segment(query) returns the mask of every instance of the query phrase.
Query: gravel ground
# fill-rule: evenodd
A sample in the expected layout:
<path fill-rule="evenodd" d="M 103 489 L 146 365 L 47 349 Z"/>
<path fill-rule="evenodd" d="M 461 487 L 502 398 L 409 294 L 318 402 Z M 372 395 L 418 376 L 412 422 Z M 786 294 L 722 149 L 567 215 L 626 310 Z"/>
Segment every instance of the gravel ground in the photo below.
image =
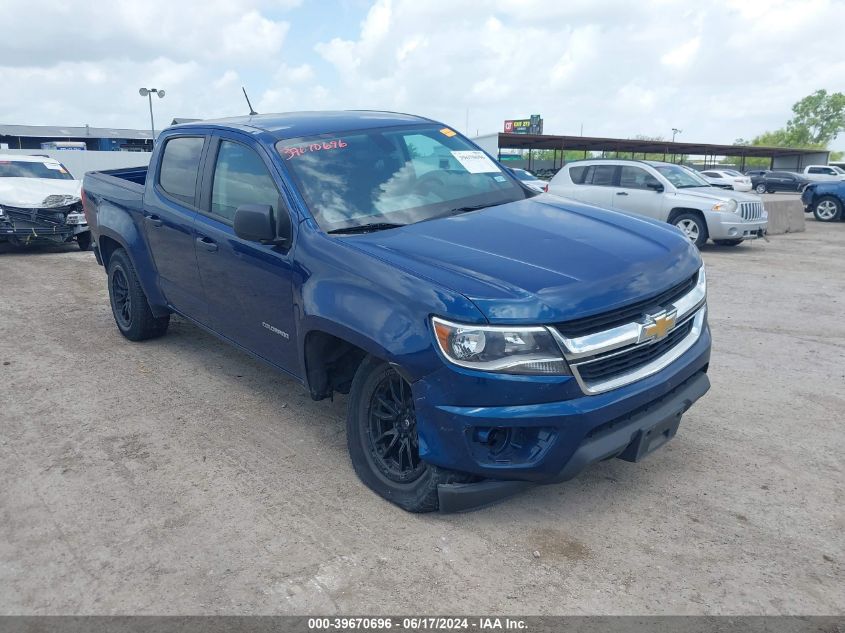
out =
<path fill-rule="evenodd" d="M 109 312 L 104 275 L 91 255 L 66 246 L 19 253 L 0 249 L 0 614 L 510 613 L 539 614 L 842 614 L 845 610 L 842 455 L 845 451 L 845 224 L 821 225 L 810 220 L 806 231 L 732 249 L 709 247 L 704 251 L 710 286 L 710 318 L 714 339 L 710 393 L 686 415 L 676 439 L 642 463 L 604 462 L 569 483 L 538 488 L 491 508 L 462 515 L 410 515 L 379 499 L 356 479 L 346 454 L 344 431 L 345 398 L 313 403 L 300 387 L 178 318 L 164 339 L 134 345 L 119 336 Z"/>

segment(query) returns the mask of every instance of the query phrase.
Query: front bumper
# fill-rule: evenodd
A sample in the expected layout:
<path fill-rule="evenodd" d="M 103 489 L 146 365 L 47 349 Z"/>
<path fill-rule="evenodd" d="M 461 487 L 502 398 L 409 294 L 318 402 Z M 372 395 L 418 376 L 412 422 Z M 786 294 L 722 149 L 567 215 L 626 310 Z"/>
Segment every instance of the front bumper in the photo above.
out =
<path fill-rule="evenodd" d="M 684 410 L 707 390 L 706 374 L 710 353 L 710 334 L 707 326 L 690 349 L 662 370 L 631 384 L 596 395 L 584 395 L 572 376 L 551 378 L 525 377 L 482 377 L 446 368 L 413 384 L 421 456 L 428 462 L 445 468 L 473 474 L 483 479 L 546 483 L 572 478 L 590 463 L 622 453 L 631 443 L 633 437 L 656 418 L 648 412 L 662 406 L 681 388 L 695 378 L 697 387 L 683 396 Z M 493 406 L 446 405 L 457 394 L 466 400 L 489 403 Z"/>
<path fill-rule="evenodd" d="M 593 434 L 578 447 L 564 467 L 550 480 L 542 483 L 562 482 L 571 479 L 591 464 L 614 457 L 633 462 L 639 461 L 674 437 L 684 412 L 709 390 L 710 384 L 706 373 L 703 369 L 661 398 L 657 399 L 641 410 L 616 421 L 610 428 L 604 427 L 601 432 Z M 439 507 L 442 512 L 456 512 L 484 506 L 533 486 L 530 482 L 518 481 L 488 480 L 480 482 L 465 484 L 445 484 L 438 487 Z"/>
<path fill-rule="evenodd" d="M 710 239 L 742 239 L 749 240 L 763 237 L 767 232 L 767 216 L 759 220 L 753 221 L 743 221 L 737 218 L 736 214 L 719 214 L 728 217 L 715 222 L 708 221 L 708 230 Z"/>

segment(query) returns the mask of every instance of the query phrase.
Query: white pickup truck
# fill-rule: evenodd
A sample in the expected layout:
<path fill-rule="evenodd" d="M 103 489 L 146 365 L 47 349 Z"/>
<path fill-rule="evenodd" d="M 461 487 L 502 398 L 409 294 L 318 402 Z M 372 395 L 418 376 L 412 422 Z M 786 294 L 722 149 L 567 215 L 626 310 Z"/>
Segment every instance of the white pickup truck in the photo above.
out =
<path fill-rule="evenodd" d="M 840 181 L 845 180 L 845 170 L 837 166 L 827 165 L 809 165 L 804 169 L 803 174 L 806 178 L 815 181 Z"/>

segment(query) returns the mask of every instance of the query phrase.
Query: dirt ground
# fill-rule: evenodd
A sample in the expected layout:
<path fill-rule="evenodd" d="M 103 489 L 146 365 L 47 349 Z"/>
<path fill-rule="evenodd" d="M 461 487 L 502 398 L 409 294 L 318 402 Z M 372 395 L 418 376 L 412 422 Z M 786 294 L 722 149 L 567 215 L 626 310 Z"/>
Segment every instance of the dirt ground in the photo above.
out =
<path fill-rule="evenodd" d="M 842 614 L 845 610 L 845 522 L 842 457 L 845 447 L 845 224 L 824 225 L 808 220 L 807 231 L 735 248 L 706 247 L 714 348 L 710 368 L 712 391 L 686 415 L 676 439 L 641 463 L 604 462 L 571 482 L 536 489 L 491 508 L 460 515 L 410 515 L 376 497 L 357 480 L 346 455 L 344 431 L 345 398 L 313 403 L 303 389 L 182 320 L 174 319 L 167 337 L 138 345 L 119 336 L 108 307 L 104 275 L 92 256 L 71 246 L 20 253 L 0 250 L 0 614 L 233 614 L 342 613 L 687 614 Z"/>

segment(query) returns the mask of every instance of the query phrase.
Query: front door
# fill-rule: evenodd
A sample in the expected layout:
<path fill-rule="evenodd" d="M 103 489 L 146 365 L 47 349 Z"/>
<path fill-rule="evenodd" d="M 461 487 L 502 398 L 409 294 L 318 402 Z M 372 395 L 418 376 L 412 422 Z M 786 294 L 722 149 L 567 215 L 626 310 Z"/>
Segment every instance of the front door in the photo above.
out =
<path fill-rule="evenodd" d="M 293 307 L 291 254 L 280 247 L 242 240 L 234 234 L 233 221 L 236 209 L 245 204 L 272 205 L 274 214 L 288 213 L 271 173 L 270 163 L 253 148 L 234 138 L 219 138 L 213 142 L 209 152 L 209 166 L 204 173 L 202 211 L 196 222 L 196 253 L 212 327 L 218 333 L 296 376 L 302 376 L 297 351 Z"/>
<path fill-rule="evenodd" d="M 612 197 L 614 208 L 656 219 L 665 220 L 661 217 L 662 209 L 662 196 L 653 187 L 661 184 L 654 176 L 641 167 L 625 165 L 621 167 L 620 172 L 619 186 L 614 188 L 614 193 Z"/>
<path fill-rule="evenodd" d="M 148 188 L 144 198 L 144 230 L 157 271 L 160 287 L 168 303 L 178 311 L 202 323 L 207 321 L 205 301 L 194 251 L 194 224 L 197 216 L 196 199 L 199 167 L 206 139 L 202 136 L 174 136 L 166 139 L 156 173 L 146 176 L 155 179 L 152 189 Z"/>

